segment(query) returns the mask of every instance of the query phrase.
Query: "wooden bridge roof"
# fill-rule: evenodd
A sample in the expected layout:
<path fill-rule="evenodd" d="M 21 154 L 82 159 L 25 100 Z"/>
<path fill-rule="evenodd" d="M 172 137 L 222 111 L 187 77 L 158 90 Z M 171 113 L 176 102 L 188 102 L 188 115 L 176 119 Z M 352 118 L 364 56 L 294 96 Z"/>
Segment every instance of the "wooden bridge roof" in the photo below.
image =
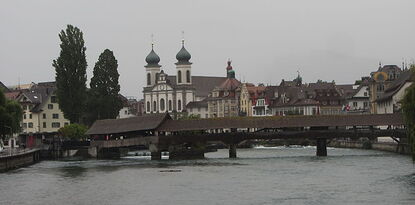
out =
<path fill-rule="evenodd" d="M 156 130 L 161 131 L 168 131 L 170 132 L 179 131 L 204 130 L 209 129 L 236 128 L 274 128 L 297 127 L 317 127 L 326 126 L 330 127 L 341 126 L 389 126 L 387 125 L 397 126 L 404 125 L 403 115 L 398 113 L 396 114 L 375 114 L 353 115 L 325 115 L 303 116 L 283 116 L 261 117 L 244 117 L 222 118 L 187 120 L 167 120 Z"/>
<path fill-rule="evenodd" d="M 160 126 L 164 121 L 171 118 L 169 114 L 165 113 L 161 114 L 156 114 L 146 115 L 135 117 L 120 119 L 115 119 L 97 120 L 89 129 L 86 134 L 91 135 L 107 134 L 122 133 L 138 131 L 154 130 Z"/>

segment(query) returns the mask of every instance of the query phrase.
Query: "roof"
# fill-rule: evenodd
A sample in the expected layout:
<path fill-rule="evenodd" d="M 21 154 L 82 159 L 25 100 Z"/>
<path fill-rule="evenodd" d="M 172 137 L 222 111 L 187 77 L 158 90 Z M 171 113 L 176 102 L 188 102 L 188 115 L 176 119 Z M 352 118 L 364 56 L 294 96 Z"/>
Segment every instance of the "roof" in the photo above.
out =
<path fill-rule="evenodd" d="M 378 72 L 385 72 L 387 73 L 391 71 L 399 72 L 401 71 L 401 67 L 400 69 L 397 65 L 384 65 L 383 67 L 379 67 Z"/>
<path fill-rule="evenodd" d="M 10 100 L 16 100 L 18 97 L 22 92 L 19 90 L 15 91 L 13 91 L 4 93 L 5 97 Z"/>
<path fill-rule="evenodd" d="M 134 117 L 129 118 L 117 119 L 113 119 L 97 120 L 89 129 L 86 134 L 91 135 L 107 134 L 124 133 L 130 132 L 139 131 L 153 130 L 157 128 L 167 119 L 172 119 L 168 113 L 163 113 L 161 114 L 152 114 Z"/>
<path fill-rule="evenodd" d="M 197 101 L 189 102 L 186 106 L 186 108 L 195 108 L 204 107 L 208 107 L 208 104 L 206 100 L 202 100 L 204 101 Z"/>
<path fill-rule="evenodd" d="M 195 89 L 195 95 L 198 97 L 207 97 L 212 90 L 217 86 L 224 82 L 227 78 L 225 77 L 204 76 L 192 76 L 192 84 Z M 177 88 L 176 81 L 176 76 L 167 76 L 167 83 L 173 87 L 173 88 Z"/>
<path fill-rule="evenodd" d="M 362 85 L 361 85 L 356 89 L 352 88 L 354 87 L 354 84 L 345 84 L 343 85 L 336 85 L 336 86 L 340 91 L 342 95 L 346 98 L 348 98 L 352 97 L 361 89 Z"/>
<path fill-rule="evenodd" d="M 379 102 L 382 102 L 392 98 L 405 84 L 407 82 L 413 82 L 415 76 L 413 71 L 409 70 L 405 70 L 407 71 L 402 72 L 398 79 L 392 82 L 391 86 L 387 89 L 385 90 L 383 95 L 375 101 Z"/>
<path fill-rule="evenodd" d="M 241 83 L 237 79 L 233 78 L 227 78 L 223 83 L 222 81 L 222 85 L 221 83 L 217 88 L 221 90 L 229 90 L 227 91 L 236 90 L 238 88 Z"/>
<path fill-rule="evenodd" d="M 6 92 L 10 90 L 6 87 L 8 86 L 5 86 L 0 80 L 0 89 L 3 89 L 4 92 Z"/>
<path fill-rule="evenodd" d="M 176 131 L 204 130 L 209 129 L 236 128 L 277 128 L 300 127 L 312 127 L 327 126 L 331 127 L 340 126 L 369 126 L 392 125 L 404 125 L 403 115 L 399 113 L 394 114 L 376 114 L 372 115 L 368 114 L 356 115 L 324 115 L 302 116 L 287 116 L 257 117 L 244 117 L 222 118 L 195 119 L 191 120 L 169 120 L 162 124 L 157 130 L 160 131 L 167 131 L 171 132 Z"/>

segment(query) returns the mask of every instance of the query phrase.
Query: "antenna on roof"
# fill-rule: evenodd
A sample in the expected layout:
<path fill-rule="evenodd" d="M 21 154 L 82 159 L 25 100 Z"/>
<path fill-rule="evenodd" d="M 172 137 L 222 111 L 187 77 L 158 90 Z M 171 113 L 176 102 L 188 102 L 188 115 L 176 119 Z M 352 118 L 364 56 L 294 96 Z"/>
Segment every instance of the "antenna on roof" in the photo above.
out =
<path fill-rule="evenodd" d="M 184 31 L 180 32 L 182 33 L 182 46 L 184 46 L 185 39 L 184 35 Z"/>
<path fill-rule="evenodd" d="M 18 76 L 18 90 L 20 90 L 20 76 Z"/>

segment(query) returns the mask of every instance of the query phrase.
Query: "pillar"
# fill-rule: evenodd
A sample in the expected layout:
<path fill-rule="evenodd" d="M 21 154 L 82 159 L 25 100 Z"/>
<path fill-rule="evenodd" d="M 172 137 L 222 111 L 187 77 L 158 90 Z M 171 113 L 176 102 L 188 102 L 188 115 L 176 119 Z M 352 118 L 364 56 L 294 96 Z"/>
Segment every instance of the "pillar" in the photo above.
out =
<path fill-rule="evenodd" d="M 161 160 L 161 151 L 154 151 L 156 152 L 151 152 L 151 160 Z"/>
<path fill-rule="evenodd" d="M 317 138 L 317 144 L 316 142 L 317 150 L 316 155 L 319 156 L 327 156 L 327 142 L 325 138 Z"/>
<path fill-rule="evenodd" d="M 235 144 L 229 144 L 229 158 L 235 158 L 237 157 L 236 148 L 237 145 Z"/>

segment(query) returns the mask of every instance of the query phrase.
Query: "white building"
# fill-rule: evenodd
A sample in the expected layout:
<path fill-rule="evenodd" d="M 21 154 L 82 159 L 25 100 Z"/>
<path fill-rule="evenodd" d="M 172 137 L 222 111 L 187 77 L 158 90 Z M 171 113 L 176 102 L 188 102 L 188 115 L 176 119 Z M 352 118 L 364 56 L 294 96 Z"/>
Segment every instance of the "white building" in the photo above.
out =
<path fill-rule="evenodd" d="M 353 89 L 356 91 L 350 95 L 350 96 L 346 98 L 346 102 L 348 106 L 349 110 L 347 111 L 352 112 L 370 112 L 370 107 L 369 92 L 369 88 L 368 84 L 363 84 L 359 85 L 354 85 Z"/>
<path fill-rule="evenodd" d="M 222 77 L 192 76 L 192 63 L 190 62 L 191 56 L 184 46 L 184 41 L 182 41 L 182 49 L 176 54 L 177 63 L 175 63 L 176 69 L 176 76 L 169 76 L 161 69 L 160 58 L 155 52 L 153 48 L 146 58 L 147 65 L 145 66 L 146 72 L 147 86 L 143 88 L 144 102 L 144 109 L 145 113 L 162 113 L 166 112 L 173 113 L 177 113 L 186 112 L 186 105 L 191 102 L 197 101 L 201 101 L 206 98 L 211 90 L 217 85 L 221 84 L 226 78 Z"/>

